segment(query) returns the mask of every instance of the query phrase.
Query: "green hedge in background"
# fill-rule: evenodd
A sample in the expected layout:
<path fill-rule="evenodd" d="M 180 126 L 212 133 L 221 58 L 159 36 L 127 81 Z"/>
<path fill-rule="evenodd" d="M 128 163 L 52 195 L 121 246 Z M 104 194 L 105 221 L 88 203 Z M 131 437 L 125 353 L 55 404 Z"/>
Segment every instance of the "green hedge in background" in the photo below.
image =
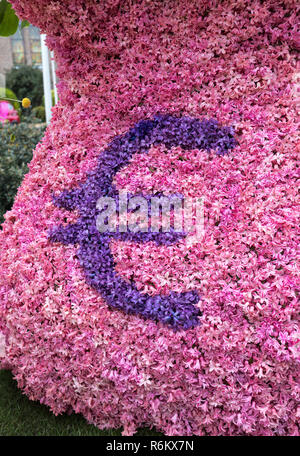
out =
<path fill-rule="evenodd" d="M 32 115 L 34 116 L 42 122 L 44 122 L 46 121 L 46 117 L 45 108 L 44 106 L 37 106 L 32 109 Z"/>
<path fill-rule="evenodd" d="M 43 76 L 41 70 L 28 65 L 21 65 L 21 66 L 13 68 L 8 72 L 6 74 L 6 87 L 11 90 L 15 93 L 19 100 L 21 100 L 26 97 L 30 99 L 33 107 L 42 105 L 43 101 L 43 96 L 44 92 L 43 85 Z"/>
<path fill-rule="evenodd" d="M 25 173 L 29 170 L 27 164 L 31 159 L 33 150 L 44 134 L 45 126 L 40 126 L 23 122 L 17 125 L 7 124 L 0 128 L 0 224 L 4 220 L 3 216 L 6 211 L 11 209 L 17 190 L 21 183 Z"/>

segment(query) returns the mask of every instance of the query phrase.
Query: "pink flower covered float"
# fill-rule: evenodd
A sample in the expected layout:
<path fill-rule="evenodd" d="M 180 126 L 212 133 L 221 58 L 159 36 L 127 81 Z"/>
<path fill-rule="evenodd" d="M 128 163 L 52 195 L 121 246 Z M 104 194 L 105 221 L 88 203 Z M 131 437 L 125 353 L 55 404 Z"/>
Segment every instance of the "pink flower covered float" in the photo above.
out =
<path fill-rule="evenodd" d="M 11 369 L 20 387 L 32 399 L 48 405 L 55 414 L 75 410 L 100 428 L 123 428 L 123 434 L 132 434 L 140 427 L 154 427 L 169 435 L 299 435 L 299 272 L 296 261 L 299 254 L 299 196 L 297 190 L 299 146 L 296 100 L 299 86 L 297 2 L 255 1 L 96 1 L 13 0 L 13 5 L 19 15 L 42 29 L 58 63 L 60 101 L 53 110 L 52 121 L 36 150 L 28 172 L 17 194 L 13 208 L 6 214 L 0 237 L 0 366 Z M 204 198 L 204 236 L 201 242 L 188 245 L 186 233 L 117 233 L 107 236 L 95 231 L 96 199 L 106 195 L 114 199 L 121 189 L 131 195 L 174 195 Z"/>

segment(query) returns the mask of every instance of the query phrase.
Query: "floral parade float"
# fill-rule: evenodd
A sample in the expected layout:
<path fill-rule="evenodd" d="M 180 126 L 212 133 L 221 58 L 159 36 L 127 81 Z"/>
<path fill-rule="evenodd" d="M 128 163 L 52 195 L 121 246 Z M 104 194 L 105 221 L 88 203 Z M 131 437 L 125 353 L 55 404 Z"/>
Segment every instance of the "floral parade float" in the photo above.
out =
<path fill-rule="evenodd" d="M 54 50 L 58 68 L 60 101 L 53 109 L 53 117 L 40 144 L 36 147 L 30 168 L 17 194 L 12 210 L 7 212 L 0 236 L 0 365 L 11 370 L 21 389 L 31 398 L 49 406 L 55 414 L 75 411 L 100 428 L 123 428 L 124 435 L 131 435 L 140 427 L 154 427 L 168 435 L 299 435 L 299 273 L 296 262 L 299 251 L 299 198 L 297 190 L 299 145 L 296 95 L 299 82 L 297 67 L 299 36 L 296 26 L 297 6 L 295 1 L 154 1 L 13 0 L 16 12 L 46 33 L 48 46 Z M 204 198 L 204 236 L 201 242 L 188 245 L 186 233 L 99 233 L 96 226 L 97 198 L 107 196 L 117 201 L 121 190 L 133 195 L 177 194 Z"/>

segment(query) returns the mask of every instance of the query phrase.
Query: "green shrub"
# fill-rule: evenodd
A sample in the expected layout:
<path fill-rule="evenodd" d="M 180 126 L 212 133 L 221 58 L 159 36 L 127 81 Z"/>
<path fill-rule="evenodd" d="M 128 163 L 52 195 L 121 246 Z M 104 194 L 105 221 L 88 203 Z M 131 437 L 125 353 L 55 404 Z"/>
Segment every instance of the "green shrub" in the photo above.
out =
<path fill-rule="evenodd" d="M 42 104 L 43 92 L 43 78 L 41 69 L 26 65 L 21 65 L 23 66 L 12 68 L 6 75 L 6 86 L 13 91 L 20 100 L 26 97 L 30 98 L 32 106 L 38 106 Z"/>
<path fill-rule="evenodd" d="M 46 120 L 45 107 L 43 106 L 37 106 L 32 109 L 32 115 L 37 118 L 41 120 L 43 122 L 47 121 Z"/>
<path fill-rule="evenodd" d="M 13 91 L 7 88 L 4 88 L 0 87 L 0 102 L 2 97 L 7 98 L 18 100 L 17 99 L 17 97 Z M 20 104 L 17 100 L 16 102 L 11 102 L 17 112 L 21 115 L 21 111 Z"/>
<path fill-rule="evenodd" d="M 43 136 L 45 127 L 38 127 L 25 123 L 21 123 L 16 125 L 8 124 L 0 128 L 0 222 L 2 223 L 3 219 L 3 215 L 7 210 L 11 209 L 16 192 L 22 181 L 24 175 L 28 170 L 27 163 L 31 162 L 32 155 L 32 151 Z"/>
<path fill-rule="evenodd" d="M 41 120 L 34 116 L 31 110 L 29 114 L 25 117 L 22 118 L 22 123 L 25 124 L 30 124 L 31 127 L 32 125 L 33 124 L 40 124 L 41 122 Z"/>

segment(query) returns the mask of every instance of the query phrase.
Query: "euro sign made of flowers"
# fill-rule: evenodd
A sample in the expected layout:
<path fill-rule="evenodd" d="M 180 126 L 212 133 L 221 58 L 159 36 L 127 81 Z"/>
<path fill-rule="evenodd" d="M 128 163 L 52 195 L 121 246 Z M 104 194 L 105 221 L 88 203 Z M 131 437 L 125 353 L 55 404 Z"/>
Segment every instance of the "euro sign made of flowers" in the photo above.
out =
<path fill-rule="evenodd" d="M 299 249 L 299 67 L 299 6 L 297 0 L 82 0 L 10 0 L 18 16 L 42 30 L 56 63 L 59 101 L 53 108 L 51 121 L 35 150 L 28 170 L 0 229 L 0 367 L 11 370 L 19 388 L 31 399 L 46 404 L 55 415 L 74 411 L 102 430 L 122 429 L 123 435 L 132 435 L 141 428 L 151 428 L 170 436 L 215 435 L 299 435 L 299 368 L 300 364 L 299 275 L 297 260 Z M 185 225 L 175 229 L 175 198 L 184 204 L 187 199 L 203 198 L 204 236 L 199 242 Z M 152 231 L 153 214 L 151 201 L 163 198 L 170 218 Z M 101 204 L 111 203 L 111 211 Z M 139 209 L 133 205 L 143 200 Z"/>
<path fill-rule="evenodd" d="M 223 155 L 229 152 L 236 144 L 233 129 L 229 127 L 220 127 L 216 121 L 202 121 L 188 117 L 179 118 L 171 115 L 158 115 L 153 119 L 140 121 L 126 133 L 114 139 L 108 147 L 101 153 L 98 166 L 82 185 L 75 190 L 64 192 L 54 199 L 56 205 L 69 210 L 78 209 L 80 216 L 77 222 L 65 228 L 59 228 L 51 232 L 50 239 L 64 243 L 80 244 L 78 255 L 85 272 L 87 282 L 101 293 L 110 307 L 121 310 L 165 323 L 176 329 L 188 329 L 199 324 L 199 309 L 194 305 L 199 301 L 200 295 L 195 291 L 180 293 L 172 292 L 166 296 L 157 295 L 151 296 L 140 293 L 134 283 L 128 283 L 116 273 L 114 261 L 109 245 L 111 238 L 145 243 L 151 241 L 159 245 L 172 243 L 183 237 L 185 233 L 167 232 L 150 233 L 146 232 L 133 233 L 129 231 L 122 233 L 118 230 L 114 233 L 99 233 L 96 225 L 97 213 L 97 202 L 100 197 L 107 197 L 118 198 L 118 193 L 113 183 L 114 176 L 121 168 L 126 166 L 134 154 L 147 152 L 151 146 L 163 144 L 169 149 L 178 146 L 185 150 L 194 149 L 215 150 L 218 155 Z"/>

